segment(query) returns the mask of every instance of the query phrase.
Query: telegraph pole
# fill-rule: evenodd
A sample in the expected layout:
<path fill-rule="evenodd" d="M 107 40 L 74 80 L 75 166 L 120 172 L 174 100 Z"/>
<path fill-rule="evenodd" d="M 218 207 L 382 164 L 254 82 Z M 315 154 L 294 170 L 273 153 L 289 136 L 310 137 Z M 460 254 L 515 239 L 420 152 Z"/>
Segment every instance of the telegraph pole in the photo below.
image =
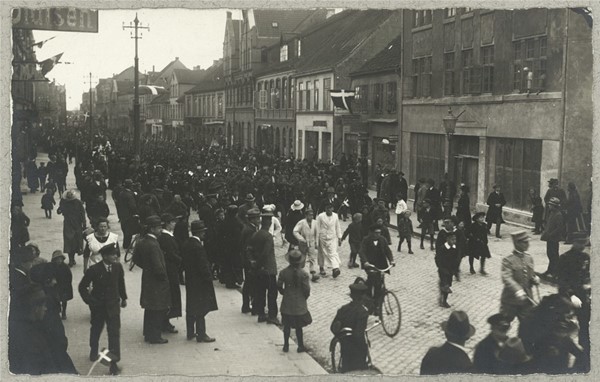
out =
<path fill-rule="evenodd" d="M 123 25 L 123 30 L 128 29 L 134 29 L 134 34 L 130 37 L 135 40 L 134 74 L 134 105 L 133 103 L 134 142 L 135 158 L 139 163 L 141 150 L 140 141 L 140 115 L 139 92 L 139 76 L 138 47 L 138 40 L 142 38 L 142 35 L 138 36 L 138 29 L 145 29 L 150 30 L 149 26 L 142 26 L 139 21 L 136 12 L 136 16 L 133 22 L 133 26 L 131 22 L 128 26 Z"/>
<path fill-rule="evenodd" d="M 89 133 L 90 145 L 90 149 L 94 148 L 93 147 L 93 113 L 92 115 L 93 109 L 93 100 L 92 85 L 93 83 L 92 78 L 92 74 L 90 71 L 89 76 L 89 111 L 90 129 Z"/>

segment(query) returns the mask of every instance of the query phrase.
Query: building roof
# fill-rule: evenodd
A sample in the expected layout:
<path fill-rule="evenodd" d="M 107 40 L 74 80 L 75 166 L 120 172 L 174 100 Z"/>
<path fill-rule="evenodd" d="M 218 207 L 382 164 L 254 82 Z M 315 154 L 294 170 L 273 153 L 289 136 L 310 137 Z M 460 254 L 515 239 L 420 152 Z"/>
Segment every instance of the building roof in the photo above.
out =
<path fill-rule="evenodd" d="M 118 74 L 113 76 L 113 80 L 114 79 L 118 81 L 124 80 L 128 80 L 133 81 L 134 79 L 134 75 L 135 71 L 134 66 L 130 66 Z M 142 74 L 138 72 L 139 76 L 138 78 L 142 78 Z"/>
<path fill-rule="evenodd" d="M 160 95 L 155 98 L 150 102 L 151 104 L 168 103 L 170 102 L 170 95 L 167 91 L 166 93 Z"/>
<path fill-rule="evenodd" d="M 172 71 L 176 69 L 188 69 L 179 59 L 177 56 L 176 58 L 164 67 L 160 72 L 150 79 L 148 83 L 161 86 L 165 86 L 168 85 L 171 79 Z"/>
<path fill-rule="evenodd" d="M 224 89 L 225 87 L 223 72 L 223 60 L 221 59 L 213 65 L 204 71 L 204 76 L 200 83 L 191 89 L 184 93 L 186 94 L 191 94 L 200 93 Z"/>
<path fill-rule="evenodd" d="M 359 69 L 350 75 L 358 75 L 362 74 L 386 71 L 392 71 L 397 69 L 401 63 L 401 35 L 399 35 L 382 50 L 369 60 Z"/>
<path fill-rule="evenodd" d="M 173 73 L 177 78 L 178 84 L 198 84 L 203 78 L 205 74 L 206 70 L 200 70 L 178 69 L 173 69 Z"/>
<path fill-rule="evenodd" d="M 113 92 L 117 92 L 119 96 L 120 95 L 129 94 L 133 94 L 134 92 L 134 83 L 133 81 L 125 80 L 114 80 L 113 85 Z"/>
<path fill-rule="evenodd" d="M 309 29 L 302 36 L 302 54 L 298 61 L 297 67 L 298 73 L 310 72 L 322 69 L 332 68 L 354 51 L 365 40 L 387 19 L 393 15 L 394 10 L 346 10 L 331 17 L 324 22 Z"/>
<path fill-rule="evenodd" d="M 288 9 L 255 9 L 253 11 L 258 37 L 280 37 L 283 33 L 300 32 L 305 28 L 311 25 L 315 20 L 315 18 L 324 20 L 327 12 L 325 9 L 310 10 L 296 9 L 292 10 Z"/>

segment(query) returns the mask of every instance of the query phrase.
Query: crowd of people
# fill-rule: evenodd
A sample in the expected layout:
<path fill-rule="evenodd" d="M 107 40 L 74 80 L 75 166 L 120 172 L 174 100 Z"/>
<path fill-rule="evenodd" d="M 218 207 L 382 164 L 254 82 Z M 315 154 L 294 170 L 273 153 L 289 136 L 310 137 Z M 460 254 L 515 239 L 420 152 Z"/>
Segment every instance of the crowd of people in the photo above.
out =
<path fill-rule="evenodd" d="M 39 180 L 27 183 L 33 193 L 43 184 L 42 208 L 50 219 L 57 191 L 59 198 L 57 213 L 63 216 L 63 250 L 55 252 L 50 263 L 43 262 L 29 240 L 27 216 L 21 211 L 22 203 L 13 201 L 11 235 L 11 301 L 27 301 L 26 309 L 11 311 L 9 322 L 22 337 L 11 341 L 11 365 L 11 371 L 38 374 L 57 372 L 76 372 L 68 355 L 62 320 L 66 319 L 66 302 L 72 298 L 71 271 L 79 255 L 83 257 L 84 275 L 77 289 L 91 313 L 90 361 L 98 360 L 98 339 L 106 323 L 111 375 L 120 373 L 120 309 L 127 307 L 127 296 L 120 258 L 124 250 L 133 250 L 133 262 L 142 269 L 140 304 L 144 310 L 143 337 L 150 345 L 169 342 L 161 334 L 179 332 L 169 320 L 184 315 L 180 286 L 185 285 L 186 337 L 197 342 L 215 342 L 206 329 L 205 315 L 218 309 L 213 282 L 218 281 L 230 289 L 241 289 L 241 312 L 256 317 L 257 321 L 283 326 L 285 352 L 289 351 L 290 329 L 295 329 L 299 352 L 305 351 L 302 329 L 313 321 L 307 303 L 312 285 L 324 277 L 338 278 L 343 268 L 338 248 L 347 237 L 351 248 L 347 268 L 363 267 L 367 277 L 350 285 L 352 302 L 338 312 L 331 327 L 335 335 L 340 327 L 355 326 L 353 339 L 342 342 L 345 371 L 367 365 L 364 335 L 367 314 L 376 314 L 381 288 L 379 272 L 367 272 L 370 267 L 382 269 L 395 264 L 391 248 L 390 209 L 398 215 L 394 226 L 400 239 L 396 251 L 401 252 L 404 241 L 412 255 L 413 224 L 407 203 L 409 189 L 403 173 L 394 170 L 377 176 L 377 199 L 370 199 L 361 162 L 345 155 L 338 164 L 276 158 L 264 152 L 223 147 L 200 147 L 187 143 L 146 141 L 140 158 L 133 157 L 127 140 L 114 140 L 92 148 L 80 147 L 74 171 L 78 191 L 67 189 L 64 150 L 51 155 L 44 172 L 30 163 L 27 171 Z M 529 237 L 524 231 L 513 235 L 514 251 L 502 261 L 503 289 L 500 312 L 489 319 L 493 332 L 476 351 L 473 365 L 462 347 L 474 331 L 465 312 L 455 311 L 443 325 L 448 343 L 429 352 L 424 359 L 420 373 L 473 372 L 498 373 L 563 372 L 569 369 L 568 354 L 577 356 L 576 371 L 589 371 L 589 257 L 584 251 L 588 235 L 579 209 L 575 215 L 570 211 L 577 193 L 570 185 L 568 198 L 552 179 L 543 206 L 540 197 L 532 192 L 535 231 L 548 243 L 548 271 L 537 276 L 527 248 Z M 421 250 L 428 234 L 439 276 L 439 306 L 447 308 L 453 279 L 460 280 L 461 259 L 468 256 L 471 275 L 476 273 L 473 260 L 479 260 L 479 273 L 486 275 L 485 260 L 491 257 L 487 238 L 494 223 L 497 237 L 501 237 L 502 207 L 507 203 L 498 184 L 488 198 L 489 211 L 471 214 L 468 186 L 461 185 L 455 214 L 456 185 L 446 175 L 437 189 L 432 179 L 421 179 L 415 189 L 413 210 L 421 229 Z M 559 284 L 559 293 L 545 298 L 536 306 L 531 288 L 541 279 Z M 29 327 L 21 328 L 26 323 L 35 327 L 48 352 L 37 352 L 35 362 L 27 359 L 35 350 L 28 345 Z M 288 266 L 278 273 L 274 244 L 278 238 L 287 249 Z M 109 227 L 108 189 L 121 227 L 122 238 Z M 506 331 L 516 316 L 520 321 L 519 338 L 507 338 Z M 560 257 L 557 243 L 567 237 L 574 247 Z M 568 341 L 574 330 L 572 315 L 577 314 L 579 344 Z M 551 324 L 540 330 L 531 320 L 551 317 Z M 339 223 L 350 217 L 352 221 L 343 232 Z M 524 362 L 507 366 L 516 356 Z M 38 174 L 48 171 L 45 185 Z"/>

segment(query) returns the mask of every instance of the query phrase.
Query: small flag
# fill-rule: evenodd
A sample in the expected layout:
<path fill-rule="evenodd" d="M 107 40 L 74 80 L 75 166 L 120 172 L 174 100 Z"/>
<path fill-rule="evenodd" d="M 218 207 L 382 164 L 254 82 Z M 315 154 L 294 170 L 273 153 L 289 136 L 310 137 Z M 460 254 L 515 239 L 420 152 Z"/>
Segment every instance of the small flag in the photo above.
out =
<path fill-rule="evenodd" d="M 87 112 L 83 114 L 84 118 L 84 123 L 86 122 L 89 117 L 89 116 L 88 112 Z"/>
<path fill-rule="evenodd" d="M 156 95 L 166 93 L 167 91 L 164 87 L 160 86 L 150 85 L 140 85 L 139 88 L 143 90 L 150 91 L 151 96 L 152 95 Z M 143 94 L 148 94 L 147 92 Z"/>
<path fill-rule="evenodd" d="M 336 107 L 348 110 L 352 113 L 351 107 L 351 103 L 355 97 L 355 91 L 346 91 L 343 89 L 339 90 L 331 90 L 330 95 L 333 102 Z"/>
<path fill-rule="evenodd" d="M 592 28 L 593 24 L 593 19 L 592 12 L 589 8 L 585 7 L 583 8 L 571 8 L 571 10 L 583 16 L 589 27 Z"/>
<path fill-rule="evenodd" d="M 98 353 L 100 363 L 101 363 L 106 366 L 109 366 L 111 362 L 115 359 L 116 359 L 116 356 L 107 349 L 104 348 L 99 354 Z"/>
<path fill-rule="evenodd" d="M 345 198 L 345 199 L 342 204 L 346 206 L 347 207 L 351 207 L 349 206 L 349 202 L 348 198 Z"/>
<path fill-rule="evenodd" d="M 38 63 L 41 67 L 41 74 L 44 76 L 53 69 L 53 68 L 59 61 L 63 54 L 64 53 L 60 53 L 60 54 L 54 56 L 43 61 Z"/>
<path fill-rule="evenodd" d="M 35 47 L 42 48 L 44 43 L 45 43 L 55 38 L 57 36 L 54 36 L 50 38 L 43 41 L 38 42 L 31 45 L 31 47 Z"/>

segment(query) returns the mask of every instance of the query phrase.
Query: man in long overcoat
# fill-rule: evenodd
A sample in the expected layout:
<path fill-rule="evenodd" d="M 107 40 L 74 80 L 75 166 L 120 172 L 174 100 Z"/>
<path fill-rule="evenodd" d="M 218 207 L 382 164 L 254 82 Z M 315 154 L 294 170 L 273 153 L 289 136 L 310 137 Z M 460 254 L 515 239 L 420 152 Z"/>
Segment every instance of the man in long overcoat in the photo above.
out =
<path fill-rule="evenodd" d="M 183 263 L 185 271 L 186 297 L 186 315 L 187 339 L 191 340 L 195 338 L 197 342 L 213 342 L 216 340 L 207 335 L 206 331 L 205 316 L 208 312 L 217 310 L 218 308 L 213 283 L 212 273 L 205 249 L 202 242 L 207 229 L 203 221 L 199 220 L 191 222 L 191 236 L 184 245 L 182 252 Z"/>
<path fill-rule="evenodd" d="M 132 237 L 138 230 L 138 224 L 136 219 L 138 215 L 138 210 L 134 192 L 132 191 L 133 185 L 133 181 L 130 179 L 126 179 L 123 184 L 124 188 L 118 196 L 119 216 L 123 233 L 123 247 L 128 249 L 131 242 Z"/>
<path fill-rule="evenodd" d="M 83 232 L 86 227 L 86 222 L 85 211 L 82 202 L 77 198 L 72 190 L 69 191 L 65 192 L 65 197 L 60 202 L 57 212 L 58 214 L 62 214 L 64 218 L 63 231 L 64 246 L 63 251 L 69 255 L 69 266 L 75 265 L 75 253 L 82 254 Z"/>
<path fill-rule="evenodd" d="M 182 317 L 182 309 L 179 272 L 182 260 L 180 256 L 180 248 L 174 236 L 174 231 L 177 220 L 171 213 L 164 213 L 161 217 L 164 227 L 158 239 L 160 247 L 164 254 L 171 298 L 171 305 L 162 327 L 162 331 L 170 333 L 178 333 L 176 329 L 169 321 L 170 318 Z"/>
<path fill-rule="evenodd" d="M 161 332 L 162 326 L 171 303 L 170 291 L 165 259 L 157 239 L 162 231 L 161 219 L 157 216 L 153 215 L 148 217 L 145 221 L 148 233 L 145 236 L 136 246 L 136 252 L 139 252 L 141 259 L 141 265 L 143 269 L 142 275 L 140 303 L 142 308 L 145 309 L 144 316 L 144 332 L 145 341 L 154 344 L 163 344 L 169 341 L 161 337 Z"/>
<path fill-rule="evenodd" d="M 487 200 L 488 210 L 486 216 L 486 220 L 488 229 L 488 233 L 490 231 L 492 224 L 496 224 L 496 232 L 495 234 L 497 238 L 501 238 L 500 231 L 501 224 L 505 222 L 502 217 L 502 209 L 506 202 L 504 196 L 501 192 L 501 186 L 496 183 L 493 187 L 494 191 L 490 193 Z"/>
<path fill-rule="evenodd" d="M 243 226 L 237 218 L 238 206 L 234 204 L 228 206 L 225 218 L 217 234 L 217 244 L 221 249 L 222 256 L 221 263 L 221 274 L 222 280 L 225 284 L 226 288 L 232 289 L 237 288 L 242 281 L 241 269 L 241 259 L 239 255 L 241 248 L 241 234 Z"/>

